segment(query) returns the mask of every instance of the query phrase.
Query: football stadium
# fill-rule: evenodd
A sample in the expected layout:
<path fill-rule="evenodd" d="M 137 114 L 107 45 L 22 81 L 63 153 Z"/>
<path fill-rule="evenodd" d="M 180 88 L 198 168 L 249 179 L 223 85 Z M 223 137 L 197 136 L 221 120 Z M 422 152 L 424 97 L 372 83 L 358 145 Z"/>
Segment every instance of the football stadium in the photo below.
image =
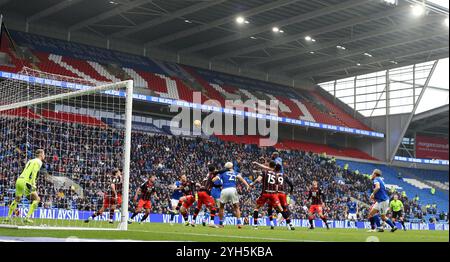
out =
<path fill-rule="evenodd" d="M 449 242 L 449 8 L 448 0 L 38 0 L 0 0 L 0 242 L 108 242 L 112 241 L 193 242 Z"/>

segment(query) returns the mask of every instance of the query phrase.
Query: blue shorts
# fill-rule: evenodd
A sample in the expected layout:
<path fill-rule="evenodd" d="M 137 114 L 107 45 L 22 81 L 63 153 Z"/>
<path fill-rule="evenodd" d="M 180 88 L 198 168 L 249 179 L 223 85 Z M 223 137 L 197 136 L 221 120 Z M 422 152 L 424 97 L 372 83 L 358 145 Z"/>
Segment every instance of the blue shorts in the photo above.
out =
<path fill-rule="evenodd" d="M 221 195 L 221 190 L 219 189 L 213 188 L 211 191 L 211 196 L 212 196 L 214 200 L 220 199 Z"/>

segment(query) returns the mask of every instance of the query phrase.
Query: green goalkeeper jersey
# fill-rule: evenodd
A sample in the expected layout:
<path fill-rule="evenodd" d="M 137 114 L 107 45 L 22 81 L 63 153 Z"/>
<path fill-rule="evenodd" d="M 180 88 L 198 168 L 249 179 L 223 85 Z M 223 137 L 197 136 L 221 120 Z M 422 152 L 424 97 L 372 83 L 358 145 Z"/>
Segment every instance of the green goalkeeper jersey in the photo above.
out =
<path fill-rule="evenodd" d="M 42 164 L 43 164 L 41 160 L 37 158 L 36 158 L 27 162 L 27 163 L 19 178 L 23 179 L 27 183 L 33 185 L 31 186 L 36 186 L 36 181 L 39 170 L 40 171 Z"/>
<path fill-rule="evenodd" d="M 402 209 L 403 211 L 403 205 L 402 201 L 398 200 L 392 200 L 390 203 L 390 207 L 392 211 L 397 212 L 401 211 Z"/>

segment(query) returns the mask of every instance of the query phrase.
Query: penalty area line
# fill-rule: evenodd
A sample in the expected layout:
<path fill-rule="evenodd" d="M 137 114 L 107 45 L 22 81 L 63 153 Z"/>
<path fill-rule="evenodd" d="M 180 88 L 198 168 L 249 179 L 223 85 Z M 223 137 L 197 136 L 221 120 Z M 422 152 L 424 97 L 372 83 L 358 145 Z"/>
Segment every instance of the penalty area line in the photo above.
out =
<path fill-rule="evenodd" d="M 134 232 L 153 233 L 157 234 L 161 234 L 161 233 L 165 234 L 180 235 L 201 236 L 211 237 L 226 238 L 248 239 L 262 240 L 273 241 L 277 241 L 296 242 L 322 242 L 324 241 L 314 240 L 305 240 L 293 239 L 275 238 L 247 236 L 225 235 L 200 233 L 180 232 L 162 232 L 158 231 L 138 230 L 129 230 L 127 231 Z"/>

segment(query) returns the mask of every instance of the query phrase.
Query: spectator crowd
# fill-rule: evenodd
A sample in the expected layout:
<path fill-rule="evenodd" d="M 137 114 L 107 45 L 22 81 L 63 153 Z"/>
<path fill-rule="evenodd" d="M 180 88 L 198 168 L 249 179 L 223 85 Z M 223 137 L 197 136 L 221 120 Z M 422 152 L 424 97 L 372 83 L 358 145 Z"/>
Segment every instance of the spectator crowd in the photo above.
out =
<path fill-rule="evenodd" d="M 122 167 L 122 154 L 123 132 L 115 128 L 89 126 L 73 123 L 67 123 L 43 120 L 29 122 L 24 119 L 0 116 L 0 204 L 7 205 L 13 197 L 15 182 L 27 160 L 31 158 L 35 149 L 42 148 L 46 151 L 47 158 L 37 184 L 41 202 L 40 206 L 95 211 L 102 204 L 103 194 L 107 189 L 109 179 L 108 175 L 113 169 Z M 208 164 L 216 164 L 220 169 L 225 162 L 232 161 L 248 182 L 254 180 L 257 173 L 252 162 L 262 157 L 269 157 L 275 148 L 261 148 L 253 145 L 224 142 L 215 138 L 183 137 L 137 132 L 132 132 L 132 150 L 130 171 L 130 194 L 133 196 L 137 188 L 149 175 L 154 174 L 158 177 L 157 189 L 159 198 L 153 199 L 152 212 L 157 213 L 167 213 L 172 192 L 169 188 L 181 175 L 185 175 L 191 180 L 199 182 L 206 176 Z M 370 202 L 369 198 L 372 186 L 369 179 L 350 170 L 339 167 L 332 158 L 304 151 L 282 151 L 281 156 L 284 162 L 284 169 L 293 182 L 294 190 L 290 198 L 290 207 L 294 218 L 306 218 L 307 193 L 314 179 L 318 181 L 326 197 L 325 212 L 330 219 L 345 220 L 347 199 L 351 198 L 359 203 L 358 219 L 366 219 Z M 417 199 L 410 199 L 399 194 L 405 206 L 405 212 L 409 218 L 423 219 L 426 214 L 434 214 L 439 218 L 448 219 L 446 213 L 439 213 L 436 207 L 421 205 Z M 241 195 L 241 204 L 244 214 L 249 215 L 253 209 L 256 199 L 259 195 L 260 187 L 248 192 L 240 185 L 238 189 Z M 69 178 L 62 183 L 56 183 L 58 177 Z M 129 209 L 133 209 L 132 202 Z"/>

